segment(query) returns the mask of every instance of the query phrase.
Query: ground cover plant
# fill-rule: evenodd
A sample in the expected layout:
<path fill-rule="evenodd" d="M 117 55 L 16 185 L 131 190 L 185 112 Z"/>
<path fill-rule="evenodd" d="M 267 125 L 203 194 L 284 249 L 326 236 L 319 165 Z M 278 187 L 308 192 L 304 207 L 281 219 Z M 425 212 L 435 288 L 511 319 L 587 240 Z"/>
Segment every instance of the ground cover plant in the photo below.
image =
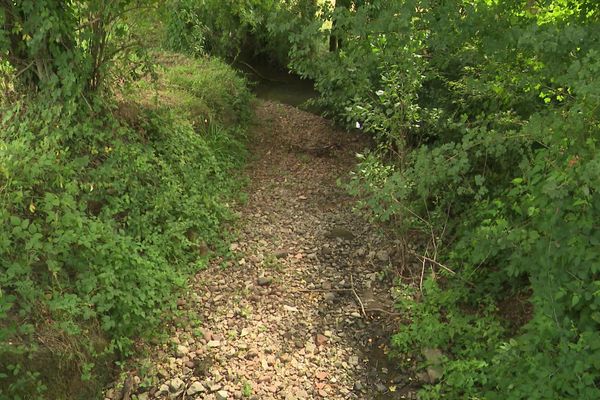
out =
<path fill-rule="evenodd" d="M 598 273 L 600 262 L 598 221 L 600 201 L 597 187 L 600 177 L 597 143 L 599 130 L 598 49 L 600 38 L 600 9 L 597 2 L 582 0 L 547 1 L 543 0 L 477 1 L 402 0 L 394 2 L 374 1 L 322 2 L 320 10 L 293 30 L 294 23 L 271 27 L 274 33 L 288 32 L 289 68 L 314 82 L 321 96 L 316 102 L 332 118 L 349 127 L 362 129 L 377 139 L 378 148 L 362 157 L 348 188 L 358 198 L 358 208 L 375 220 L 394 225 L 399 233 L 417 235 L 423 246 L 411 256 L 418 263 L 416 284 L 403 288 L 410 300 L 399 300 L 399 307 L 410 315 L 413 323 L 402 327 L 392 340 L 398 354 L 421 353 L 425 346 L 443 350 L 444 376 L 424 389 L 422 398 L 597 398 L 599 394 Z"/>
<path fill-rule="evenodd" d="M 416 296 L 399 304 L 412 318 L 412 324 L 404 326 L 391 340 L 400 354 L 413 351 L 418 357 L 425 346 L 443 349 L 444 376 L 424 389 L 421 398 L 573 398 L 590 399 L 599 397 L 599 254 L 600 195 L 597 190 L 600 175 L 597 142 L 599 136 L 598 45 L 600 38 L 600 7 L 592 1 L 371 1 L 327 10 L 322 15 L 337 22 L 330 33 L 314 23 L 292 39 L 291 68 L 315 80 L 321 104 L 342 123 L 360 128 L 378 138 L 378 150 L 364 155 L 348 188 L 360 198 L 359 207 L 375 219 L 395 224 L 401 232 L 418 232 L 426 244 L 413 256 L 419 263 Z M 308 37 L 323 42 L 332 34 L 340 39 L 341 48 L 311 58 Z"/>
<path fill-rule="evenodd" d="M 147 3 L 83 1 L 60 5 L 52 1 L 35 2 L 4 2 L 0 7 L 0 46 L 3 86 L 0 131 L 0 399 L 88 399 L 96 397 L 122 358 L 132 353 L 138 340 L 156 336 L 173 308 L 177 290 L 184 285 L 189 274 L 203 267 L 209 254 L 217 251 L 223 238 L 221 224 L 232 217 L 227 205 L 238 190 L 240 181 L 233 172 L 244 161 L 244 125 L 248 120 L 250 95 L 243 80 L 228 65 L 213 59 L 191 60 L 179 55 L 141 48 L 129 22 L 127 13 Z"/>

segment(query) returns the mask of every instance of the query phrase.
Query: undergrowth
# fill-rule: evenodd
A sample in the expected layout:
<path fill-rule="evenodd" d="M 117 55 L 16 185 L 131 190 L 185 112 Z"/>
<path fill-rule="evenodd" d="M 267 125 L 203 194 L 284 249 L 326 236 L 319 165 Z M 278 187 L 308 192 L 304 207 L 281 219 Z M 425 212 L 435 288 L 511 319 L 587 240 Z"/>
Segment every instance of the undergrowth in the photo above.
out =
<path fill-rule="evenodd" d="M 90 399 L 99 396 L 100 388 L 110 374 L 113 362 L 133 352 L 137 339 L 155 336 L 168 310 L 173 310 L 176 291 L 184 285 L 188 276 L 204 266 L 211 252 L 218 251 L 223 236 L 220 224 L 232 218 L 228 205 L 239 189 L 240 178 L 234 173 L 244 160 L 244 124 L 248 122 L 250 95 L 243 80 L 224 63 L 211 59 L 191 60 L 179 55 L 158 53 L 157 80 L 137 81 L 115 101 L 97 101 L 88 105 L 53 102 L 42 93 L 35 97 L 23 96 L 4 109 L 0 126 L 0 270 L 0 399 Z"/>

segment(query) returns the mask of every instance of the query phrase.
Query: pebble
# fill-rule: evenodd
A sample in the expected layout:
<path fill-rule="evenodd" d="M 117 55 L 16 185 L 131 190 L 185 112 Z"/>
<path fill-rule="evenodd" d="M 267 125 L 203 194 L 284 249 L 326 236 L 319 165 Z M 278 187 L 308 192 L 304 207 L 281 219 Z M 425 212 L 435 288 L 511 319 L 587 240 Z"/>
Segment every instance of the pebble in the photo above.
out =
<path fill-rule="evenodd" d="M 315 344 L 316 342 L 317 346 L 321 346 L 327 343 L 328 339 L 325 335 L 321 334 L 317 334 L 315 338 Z"/>
<path fill-rule="evenodd" d="M 187 395 L 189 396 L 193 396 L 204 391 L 205 391 L 205 389 L 203 385 L 198 381 L 196 381 L 192 383 L 186 392 Z"/>
<path fill-rule="evenodd" d="M 324 295 L 324 301 L 329 302 L 333 302 L 335 300 L 336 296 L 336 294 L 332 292 L 326 292 Z"/>
<path fill-rule="evenodd" d="M 259 277 L 257 280 L 257 284 L 260 286 L 268 286 L 273 282 L 273 278 L 272 277 L 268 277 L 262 276 L 264 277 Z"/>
<path fill-rule="evenodd" d="M 389 283 L 376 279 L 380 268 L 375 261 L 388 263 L 394 254 L 390 238 L 383 237 L 358 216 L 351 213 L 352 200 L 341 189 L 329 184 L 329 179 L 344 173 L 337 157 L 310 158 L 313 165 L 296 164 L 296 154 L 287 150 L 289 145 L 310 146 L 326 138 L 316 137 L 311 127 L 301 138 L 290 132 L 300 127 L 293 118 L 296 111 L 284 105 L 268 106 L 274 114 L 273 128 L 278 129 L 258 151 L 261 157 L 247 205 L 241 205 L 240 239 L 228 247 L 236 259 L 229 261 L 217 258 L 191 280 L 191 292 L 177 302 L 178 308 L 185 308 L 202 322 L 202 328 L 186 316 L 177 321 L 172 339 L 173 346 L 155 351 L 159 383 L 150 392 L 150 398 L 173 399 L 175 395 L 191 400 L 268 399 L 303 400 L 322 398 L 333 400 L 354 397 L 362 399 L 377 397 L 377 391 L 387 391 L 381 375 L 389 365 L 389 374 L 396 374 L 395 369 L 384 361 L 371 364 L 362 362 L 362 344 L 379 334 L 374 324 L 365 323 L 352 293 L 337 290 L 351 288 L 350 272 L 357 291 L 371 290 L 383 304 L 393 301 Z M 359 150 L 358 145 L 340 139 L 344 145 L 339 152 Z M 252 387 L 250 396 L 244 397 L 242 390 L 246 383 Z M 322 121 L 303 114 L 304 122 Z M 279 258 L 275 269 L 267 261 Z M 293 160 L 291 164 L 279 162 L 289 156 Z M 303 202 L 294 201 L 301 194 L 306 196 Z M 220 263 L 228 263 L 231 268 L 220 268 Z M 268 147 L 273 154 L 260 153 Z"/>
<path fill-rule="evenodd" d="M 178 392 L 184 386 L 184 382 L 178 377 L 174 378 L 169 382 L 169 390 L 172 392 Z"/>
<path fill-rule="evenodd" d="M 189 353 L 189 348 L 183 345 L 178 345 L 176 349 L 176 353 L 177 357 L 181 358 L 185 356 Z"/>

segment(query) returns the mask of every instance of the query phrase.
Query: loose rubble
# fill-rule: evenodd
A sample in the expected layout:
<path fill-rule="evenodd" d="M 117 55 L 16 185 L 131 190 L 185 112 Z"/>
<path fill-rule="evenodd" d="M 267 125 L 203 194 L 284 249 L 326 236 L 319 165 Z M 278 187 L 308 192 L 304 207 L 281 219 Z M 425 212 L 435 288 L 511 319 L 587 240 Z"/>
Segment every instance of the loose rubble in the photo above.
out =
<path fill-rule="evenodd" d="M 193 400 L 258 399 L 391 399 L 416 398 L 413 378 L 402 374 L 386 357 L 388 336 L 401 321 L 393 306 L 391 268 L 398 268 L 397 243 L 351 211 L 355 202 L 335 183 L 338 178 L 344 179 L 356 164 L 355 155 L 370 144 L 364 136 L 335 129 L 328 121 L 290 106 L 261 101 L 257 106 L 257 123 L 251 143 L 253 158 L 247 172 L 251 180 L 246 204 L 240 206 L 236 241 L 230 245 L 231 258 L 215 258 L 207 269 L 199 272 L 191 283 L 188 295 L 178 303 L 180 309 L 192 315 L 173 328 L 170 343 L 154 350 L 150 363 L 155 366 L 150 375 L 153 385 L 139 386 L 132 399 L 189 399 Z M 314 149 L 320 146 L 333 150 L 323 157 L 302 149 Z"/>

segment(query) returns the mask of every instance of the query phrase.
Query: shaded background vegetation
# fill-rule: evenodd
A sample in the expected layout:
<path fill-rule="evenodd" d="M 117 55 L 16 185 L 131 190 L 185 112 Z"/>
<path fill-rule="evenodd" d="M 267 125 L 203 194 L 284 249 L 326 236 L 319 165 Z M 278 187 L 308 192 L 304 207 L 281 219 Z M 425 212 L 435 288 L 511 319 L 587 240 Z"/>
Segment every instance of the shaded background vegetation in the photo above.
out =
<path fill-rule="evenodd" d="M 358 197 L 358 207 L 374 219 L 395 225 L 399 232 L 418 236 L 421 247 L 411 255 L 418 264 L 416 284 L 402 288 L 409 298 L 398 305 L 412 317 L 412 324 L 401 327 L 392 340 L 398 354 L 417 353 L 426 346 L 444 349 L 444 378 L 424 390 L 421 398 L 597 398 L 600 394 L 599 276 L 600 262 L 598 221 L 600 212 L 598 141 L 600 8 L 597 2 L 582 0 L 441 1 L 431 0 L 375 1 L 322 3 L 316 14 L 298 14 L 298 7 L 315 7 L 315 1 L 248 2 L 232 7 L 210 2 L 191 2 L 202 9 L 192 13 L 185 31 L 205 46 L 198 49 L 234 58 L 249 46 L 257 53 L 266 52 L 279 62 L 287 58 L 289 69 L 315 81 L 319 105 L 339 123 L 361 128 L 379 141 L 378 149 L 362 156 L 348 189 Z M 236 32 L 216 41 L 202 31 Z M 189 2 L 178 2 L 180 9 L 190 13 Z M 172 25 L 173 32 L 185 32 Z"/>
<path fill-rule="evenodd" d="M 3 261 L 0 337 L 4 354 L 16 357 L 8 372 L 11 394 L 30 384 L 26 372 L 35 372 L 23 355 L 37 352 L 42 323 L 64 336 L 99 333 L 112 344 L 99 347 L 126 349 L 134 337 L 160 322 L 160 311 L 154 309 L 198 262 L 189 249 L 217 238 L 216 223 L 227 215 L 217 201 L 234 186 L 224 172 L 238 163 L 238 129 L 248 96 L 244 84 L 223 63 L 204 59 L 208 53 L 230 61 L 257 55 L 314 81 L 320 107 L 340 124 L 360 128 L 377 139 L 377 149 L 362 156 L 347 189 L 357 196 L 357 208 L 419 243 L 418 250 L 407 249 L 407 264 L 418 262 L 414 283 L 398 282 L 404 294 L 398 305 L 412 320 L 391 339 L 400 363 L 408 363 L 406 355 L 432 346 L 443 350 L 444 377 L 423 389 L 422 398 L 550 399 L 559 398 L 594 399 L 600 397 L 600 232 L 599 155 L 600 63 L 600 4 L 591 0 L 422 0 L 319 2 L 308 0 L 172 1 L 148 18 L 126 12 L 138 3 L 81 1 L 67 7 L 51 1 L 2 3 L 0 46 L 4 59 L 0 72 L 5 93 L 0 156 L 2 195 L 0 250 Z M 164 26 L 164 36 L 151 39 L 199 59 L 159 73 L 158 105 L 183 98 L 184 119 L 138 96 L 152 84 L 139 78 L 150 71 L 147 48 L 136 46 L 132 20 L 143 27 Z M 114 90 L 126 82 L 134 82 L 130 93 Z M 87 361 L 79 366 L 84 375 L 94 367 Z M 83 353 L 103 353 L 90 344 Z M 231 85 L 214 85 L 215 75 Z M 134 105 L 133 119 L 124 104 Z M 37 94 L 25 97 L 23 87 Z"/>
<path fill-rule="evenodd" d="M 111 2 L 91 1 L 10 1 L 0 3 L 0 47 L 3 94 L 0 124 L 0 375 L 0 399 L 88 399 L 100 397 L 102 386 L 118 372 L 119 363 L 139 346 L 139 339 L 156 338 L 167 321 L 166 311 L 175 309 L 175 294 L 191 273 L 204 266 L 210 253 L 218 252 L 223 238 L 221 224 L 233 218 L 227 204 L 236 195 L 241 180 L 232 172 L 244 161 L 244 126 L 248 122 L 250 94 L 245 81 L 221 60 L 202 58 L 195 60 L 149 46 L 142 38 L 150 27 L 160 27 L 160 11 L 149 2 L 121 1 Z M 163 39 L 154 34 L 153 46 Z"/>

